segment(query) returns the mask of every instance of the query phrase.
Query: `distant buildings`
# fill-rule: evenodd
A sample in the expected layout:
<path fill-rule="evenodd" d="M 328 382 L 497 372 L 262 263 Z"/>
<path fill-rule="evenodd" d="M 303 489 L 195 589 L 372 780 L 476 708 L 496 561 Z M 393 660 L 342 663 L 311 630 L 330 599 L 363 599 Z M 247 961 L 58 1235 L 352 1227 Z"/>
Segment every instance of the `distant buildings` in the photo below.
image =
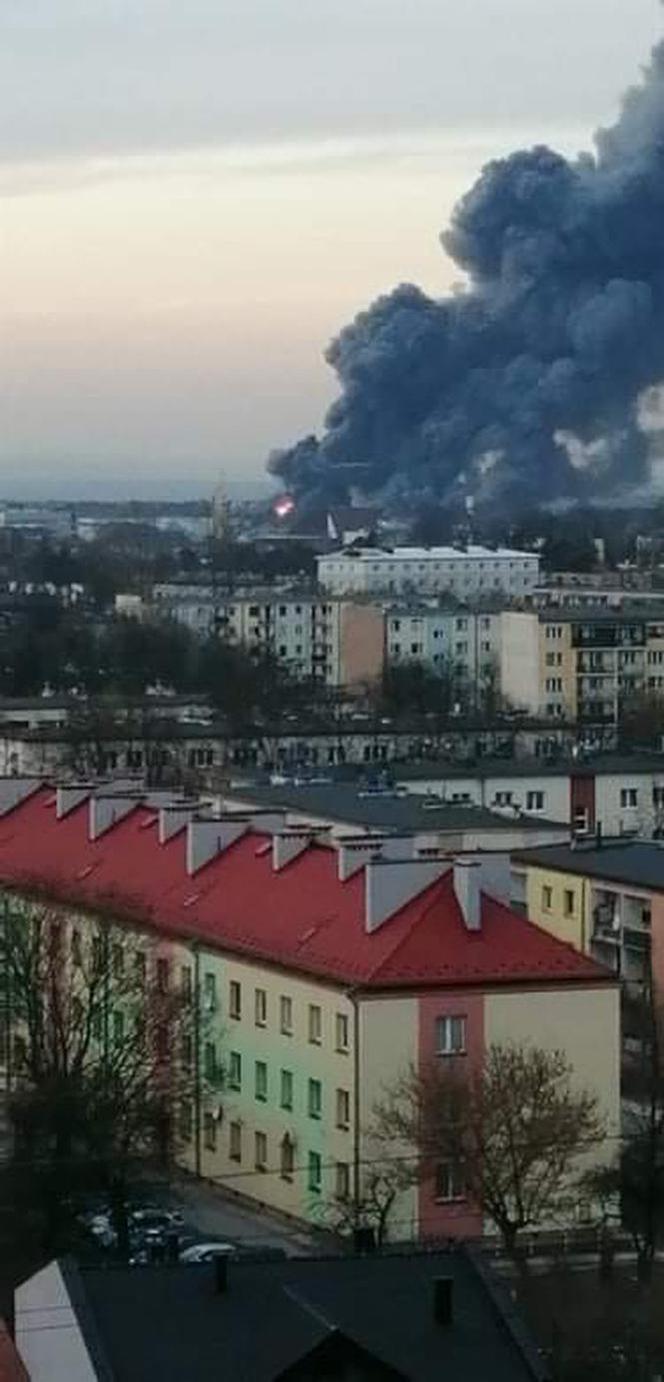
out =
<path fill-rule="evenodd" d="M 500 594 L 514 598 L 522 597 L 532 592 L 539 582 L 539 555 L 504 548 L 466 547 L 410 547 L 349 549 L 319 556 L 317 560 L 318 583 L 323 590 L 336 595 L 362 594 L 433 595 L 449 592 L 466 601 Z"/>
<path fill-rule="evenodd" d="M 605 609 L 547 608 L 536 612 L 507 610 L 502 613 L 500 681 L 503 693 L 514 705 L 533 713 L 580 723 L 617 722 L 623 700 L 641 691 L 664 693 L 664 603 L 659 608 L 610 610 Z"/>

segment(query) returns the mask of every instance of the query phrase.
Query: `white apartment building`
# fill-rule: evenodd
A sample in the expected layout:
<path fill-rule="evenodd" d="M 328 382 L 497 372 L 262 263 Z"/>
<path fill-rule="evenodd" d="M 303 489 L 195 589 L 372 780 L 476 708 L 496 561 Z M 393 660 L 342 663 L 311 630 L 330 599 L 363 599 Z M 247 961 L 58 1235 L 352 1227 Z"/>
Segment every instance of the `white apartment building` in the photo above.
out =
<path fill-rule="evenodd" d="M 463 685 L 483 687 L 492 681 L 497 685 L 500 668 L 501 638 L 501 611 L 464 608 L 447 608 L 436 602 L 425 604 L 389 607 L 385 612 L 386 632 L 386 658 L 391 665 L 402 665 L 409 662 L 417 662 L 440 674 L 452 673 Z"/>
<path fill-rule="evenodd" d="M 450 592 L 465 600 L 500 594 L 513 598 L 521 598 L 532 593 L 538 583 L 540 558 L 537 554 L 503 548 L 492 549 L 479 546 L 449 547 L 398 547 L 393 549 L 365 548 L 332 553 L 317 557 L 318 582 L 322 590 L 338 596 L 353 593 L 373 594 L 380 593 L 431 595 Z"/>

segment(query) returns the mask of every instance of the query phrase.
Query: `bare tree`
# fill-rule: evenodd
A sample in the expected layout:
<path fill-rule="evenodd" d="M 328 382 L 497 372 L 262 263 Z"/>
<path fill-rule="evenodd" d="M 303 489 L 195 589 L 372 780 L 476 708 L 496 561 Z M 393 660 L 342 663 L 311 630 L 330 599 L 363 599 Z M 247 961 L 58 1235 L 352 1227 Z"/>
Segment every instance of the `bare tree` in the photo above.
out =
<path fill-rule="evenodd" d="M 359 1169 L 359 1183 L 356 1193 L 346 1195 L 336 1194 L 322 1207 L 322 1216 L 324 1223 L 335 1232 L 345 1237 L 366 1233 L 370 1236 L 373 1245 L 380 1249 L 387 1240 L 391 1216 L 399 1193 L 410 1181 L 399 1160 L 373 1159 Z"/>
<path fill-rule="evenodd" d="M 640 1280 L 650 1279 L 658 1247 L 664 1240 L 664 1016 L 653 977 L 651 957 L 649 949 L 645 958 L 643 982 L 624 982 L 622 1004 L 622 1026 L 626 1049 L 623 1054 L 622 1091 L 625 1102 L 625 1137 L 613 1165 L 589 1178 L 589 1188 L 613 1207 L 619 1202 L 623 1226 L 631 1235 L 637 1257 L 637 1269 Z"/>
<path fill-rule="evenodd" d="M 430 1066 L 421 1074 L 413 1070 L 398 1080 L 376 1111 L 376 1134 L 392 1146 L 395 1140 L 417 1150 L 411 1173 L 420 1180 L 434 1178 L 442 1165 L 452 1166 L 464 1183 L 466 1196 L 494 1223 L 510 1256 L 515 1254 L 520 1232 L 568 1216 L 573 1202 L 578 1158 L 599 1144 L 604 1134 L 595 1097 L 573 1087 L 571 1067 L 563 1053 L 525 1044 L 490 1045 L 479 1070 L 468 1074 L 463 1064 L 442 1062 Z"/>
<path fill-rule="evenodd" d="M 130 1183 L 152 1168 L 171 1165 L 183 1137 L 191 1139 L 201 1098 L 199 1006 L 192 981 L 175 984 L 167 958 L 149 938 L 128 932 L 110 917 L 74 919 L 61 907 L 40 899 L 7 898 L 0 930 L 0 970 L 2 974 L 10 1117 L 15 1138 L 11 1171 L 17 1194 L 31 1206 L 40 1205 L 45 1245 L 52 1251 L 66 1230 L 71 1198 L 81 1188 L 103 1190 L 109 1199 L 119 1244 L 127 1246 L 126 1202 Z M 214 1081 L 221 1085 L 224 1073 L 220 1062 Z"/>

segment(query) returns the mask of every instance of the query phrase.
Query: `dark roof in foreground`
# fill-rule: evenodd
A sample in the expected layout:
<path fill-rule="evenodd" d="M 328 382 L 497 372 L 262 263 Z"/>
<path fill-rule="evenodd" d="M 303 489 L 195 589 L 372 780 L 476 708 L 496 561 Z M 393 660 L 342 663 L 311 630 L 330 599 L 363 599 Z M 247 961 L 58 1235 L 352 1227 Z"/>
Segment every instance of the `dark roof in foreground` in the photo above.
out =
<path fill-rule="evenodd" d="M 583 840 L 575 847 L 568 845 L 543 846 L 514 852 L 513 859 L 546 869 L 591 877 L 664 891 L 664 844 L 653 842 L 609 840 L 600 844 Z"/>
<path fill-rule="evenodd" d="M 507 815 L 471 805 L 443 802 L 440 798 L 402 792 L 389 788 L 378 790 L 364 789 L 354 784 L 341 782 L 285 782 L 281 784 L 248 783 L 235 786 L 223 793 L 225 798 L 239 802 L 250 802 L 262 807 L 276 807 L 339 823 L 386 831 L 427 832 L 478 830 L 503 832 L 516 829 L 539 831 L 566 827 L 564 822 L 556 822 L 523 814 Z"/>
<path fill-rule="evenodd" d="M 316 1367 L 336 1344 L 357 1361 L 368 1357 L 383 1368 L 352 1375 L 409 1379 L 413 1382 L 527 1382 L 547 1375 L 525 1330 L 502 1289 L 463 1251 L 361 1258 L 305 1259 L 273 1263 L 231 1263 L 226 1292 L 217 1292 L 215 1266 L 80 1269 L 60 1264 L 98 1375 L 120 1382 L 143 1382 L 150 1377 L 165 1382 L 218 1382 L 221 1377 L 237 1382 L 272 1382 L 289 1377 L 312 1378 L 327 1374 Z M 449 1326 L 439 1324 L 434 1315 L 433 1281 L 442 1275 L 453 1279 L 453 1320 Z"/>

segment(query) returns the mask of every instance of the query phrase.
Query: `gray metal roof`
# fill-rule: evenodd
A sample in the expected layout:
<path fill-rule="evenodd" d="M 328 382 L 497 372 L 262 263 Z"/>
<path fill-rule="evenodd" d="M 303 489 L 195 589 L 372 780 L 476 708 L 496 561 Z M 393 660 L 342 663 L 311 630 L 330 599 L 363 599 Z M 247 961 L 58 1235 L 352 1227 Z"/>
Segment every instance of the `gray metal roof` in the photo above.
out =
<path fill-rule="evenodd" d="M 516 777 L 597 776 L 603 775 L 664 773 L 664 754 L 607 754 L 588 757 L 543 759 L 531 757 L 518 759 L 484 758 L 463 764 L 453 763 L 448 760 L 433 760 L 393 765 L 394 780 L 408 782 L 408 781 L 463 778 Z"/>
<path fill-rule="evenodd" d="M 514 852 L 513 860 L 549 870 L 581 875 L 664 892 L 664 845 L 656 842 L 607 840 L 598 846 L 592 842 L 579 842 L 578 846 L 566 845 L 541 846 Z"/>
<path fill-rule="evenodd" d="M 225 796 L 262 806 L 279 807 L 321 819 L 378 830 L 414 832 L 464 831 L 474 829 L 508 831 L 516 826 L 526 830 L 538 830 L 555 827 L 557 823 L 523 815 L 509 816 L 471 805 L 445 803 L 436 798 L 413 794 L 398 794 L 390 788 L 374 790 L 343 782 L 287 783 L 275 785 L 252 783 L 232 788 Z"/>

